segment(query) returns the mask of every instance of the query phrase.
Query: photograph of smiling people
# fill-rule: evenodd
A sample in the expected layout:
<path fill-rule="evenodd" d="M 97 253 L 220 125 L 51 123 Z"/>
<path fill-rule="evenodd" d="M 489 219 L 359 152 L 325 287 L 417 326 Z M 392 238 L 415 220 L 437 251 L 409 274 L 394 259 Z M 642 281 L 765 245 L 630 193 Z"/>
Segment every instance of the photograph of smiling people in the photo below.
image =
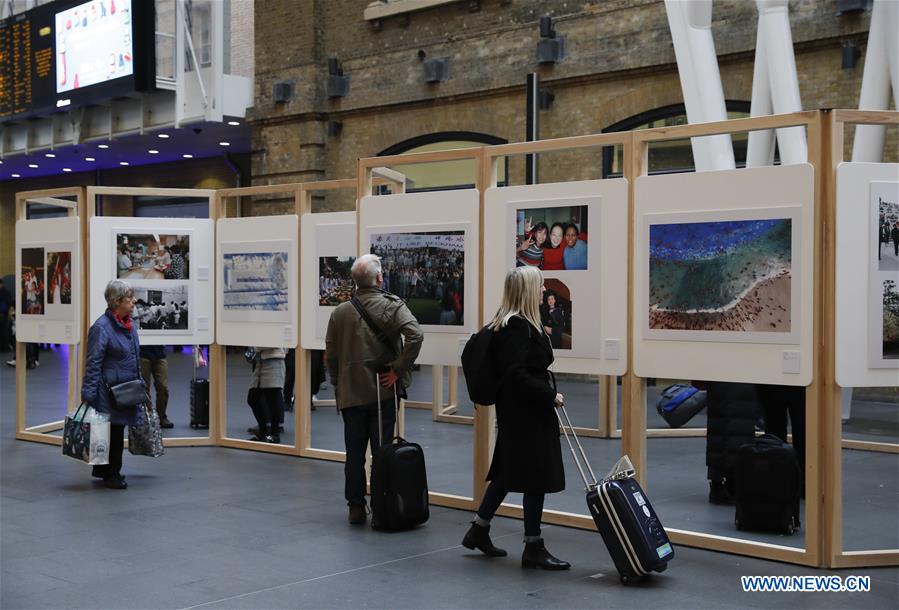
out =
<path fill-rule="evenodd" d="M 186 234 L 131 234 L 119 233 L 116 237 L 116 258 L 117 278 L 129 280 L 141 279 L 152 280 L 189 280 L 189 268 L 190 236 Z"/>
<path fill-rule="evenodd" d="M 539 208 L 518 209 L 516 215 L 516 266 L 532 265 L 548 271 L 557 270 L 584 270 L 588 269 L 587 237 L 588 207 L 584 206 L 563 206 Z"/>

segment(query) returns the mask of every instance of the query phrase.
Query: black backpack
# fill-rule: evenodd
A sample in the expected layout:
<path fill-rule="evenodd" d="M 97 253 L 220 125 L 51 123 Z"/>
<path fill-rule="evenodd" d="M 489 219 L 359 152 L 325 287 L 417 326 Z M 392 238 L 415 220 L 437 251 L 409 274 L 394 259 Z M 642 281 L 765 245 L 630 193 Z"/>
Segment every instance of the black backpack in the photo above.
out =
<path fill-rule="evenodd" d="M 485 326 L 469 338 L 462 352 L 461 361 L 466 384 L 470 398 L 477 405 L 491 405 L 496 402 L 500 381 L 490 357 L 490 344 L 495 333 L 491 326 Z"/>

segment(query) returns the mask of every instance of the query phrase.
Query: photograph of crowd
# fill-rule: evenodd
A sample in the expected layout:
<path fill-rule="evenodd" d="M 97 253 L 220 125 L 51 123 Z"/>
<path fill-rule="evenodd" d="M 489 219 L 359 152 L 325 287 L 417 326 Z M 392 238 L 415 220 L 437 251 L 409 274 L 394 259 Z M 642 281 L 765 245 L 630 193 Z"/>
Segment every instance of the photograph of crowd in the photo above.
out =
<path fill-rule="evenodd" d="M 172 284 L 164 283 L 151 286 L 135 285 L 133 289 L 135 301 L 134 313 L 132 317 L 138 321 L 140 330 L 185 330 L 189 328 L 189 300 L 187 284 Z"/>
<path fill-rule="evenodd" d="M 225 311 L 248 311 L 276 312 L 288 310 L 288 251 L 267 251 L 228 253 L 223 254 L 223 306 Z"/>
<path fill-rule="evenodd" d="M 883 296 L 882 300 L 883 312 L 882 337 L 882 357 L 886 360 L 894 360 L 899 359 L 899 283 L 895 280 L 883 280 Z"/>
<path fill-rule="evenodd" d="M 49 278 L 49 282 L 47 294 L 47 304 L 71 305 L 71 297 L 71 251 L 47 252 L 47 266 Z"/>
<path fill-rule="evenodd" d="M 753 220 L 651 224 L 649 228 L 649 329 L 697 331 L 791 332 L 791 315 L 792 221 L 789 217 L 763 220 Z"/>
<path fill-rule="evenodd" d="M 319 256 L 319 305 L 332 307 L 348 301 L 352 298 L 354 286 L 350 273 L 355 257 Z"/>
<path fill-rule="evenodd" d="M 877 251 L 878 261 L 877 270 L 882 271 L 899 271 L 899 201 L 889 201 L 882 196 L 878 196 L 877 201 L 874 205 L 875 222 L 877 222 L 878 232 L 878 247 Z"/>
<path fill-rule="evenodd" d="M 547 278 L 544 282 L 545 290 L 540 310 L 541 319 L 544 329 L 550 338 L 553 349 L 563 349 L 568 350 L 572 349 L 572 303 L 569 287 L 559 280 Z"/>
<path fill-rule="evenodd" d="M 588 270 L 588 207 L 584 205 L 520 209 L 516 213 L 515 253 L 517 266 L 532 265 L 545 270 Z"/>
<path fill-rule="evenodd" d="M 437 325 L 464 325 L 464 296 L 465 230 L 452 231 L 371 234 L 371 253 L 381 256 L 384 279 L 384 289 L 403 298 L 420 324 Z"/>
<path fill-rule="evenodd" d="M 116 237 L 116 260 L 117 278 L 127 280 L 184 280 L 189 279 L 190 239 L 189 234 L 134 234 L 118 233 Z"/>
<path fill-rule="evenodd" d="M 21 284 L 21 313 L 28 315 L 45 315 L 45 273 L 44 248 L 21 248 L 21 266 L 20 270 Z"/>

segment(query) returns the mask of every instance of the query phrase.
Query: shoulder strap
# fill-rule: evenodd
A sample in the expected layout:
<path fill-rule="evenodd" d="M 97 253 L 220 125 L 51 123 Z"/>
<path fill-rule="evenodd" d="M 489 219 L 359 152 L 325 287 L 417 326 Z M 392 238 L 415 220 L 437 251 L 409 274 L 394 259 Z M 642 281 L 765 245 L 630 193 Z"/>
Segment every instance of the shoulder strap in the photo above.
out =
<path fill-rule="evenodd" d="M 359 300 L 354 295 L 350 301 L 365 322 L 369 327 L 376 337 L 388 350 L 393 356 L 397 355 L 397 351 L 390 339 L 371 317 Z"/>

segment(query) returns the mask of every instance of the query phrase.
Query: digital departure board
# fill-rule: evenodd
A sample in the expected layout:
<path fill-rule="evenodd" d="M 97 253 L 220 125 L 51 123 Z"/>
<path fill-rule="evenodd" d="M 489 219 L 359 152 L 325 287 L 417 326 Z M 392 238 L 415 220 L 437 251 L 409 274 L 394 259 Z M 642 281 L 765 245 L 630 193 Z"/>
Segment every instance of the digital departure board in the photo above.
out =
<path fill-rule="evenodd" d="M 134 92 L 151 90 L 155 84 L 155 20 L 153 0 L 60 0 L 30 10 L 0 21 L 0 122 L 101 101 Z"/>

